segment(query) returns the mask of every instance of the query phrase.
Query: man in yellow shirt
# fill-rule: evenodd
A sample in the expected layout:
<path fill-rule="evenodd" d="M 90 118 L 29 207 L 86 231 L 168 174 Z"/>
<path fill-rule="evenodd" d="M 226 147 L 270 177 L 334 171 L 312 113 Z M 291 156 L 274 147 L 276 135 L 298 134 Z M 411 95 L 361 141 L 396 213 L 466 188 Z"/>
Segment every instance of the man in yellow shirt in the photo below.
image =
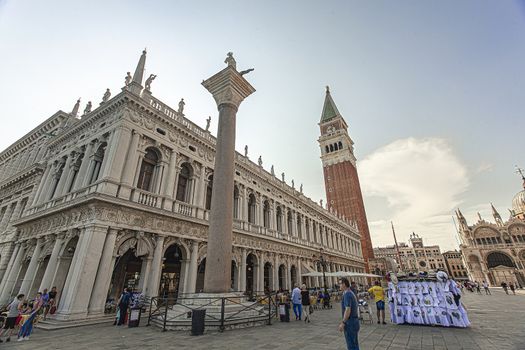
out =
<path fill-rule="evenodd" d="M 385 296 L 384 289 L 380 286 L 380 282 L 375 280 L 374 285 L 374 286 L 369 289 L 368 293 L 374 297 L 374 301 L 376 302 L 377 314 L 377 323 L 380 324 L 380 318 L 382 319 L 382 323 L 386 325 L 385 318 L 385 300 L 384 302 Z"/>

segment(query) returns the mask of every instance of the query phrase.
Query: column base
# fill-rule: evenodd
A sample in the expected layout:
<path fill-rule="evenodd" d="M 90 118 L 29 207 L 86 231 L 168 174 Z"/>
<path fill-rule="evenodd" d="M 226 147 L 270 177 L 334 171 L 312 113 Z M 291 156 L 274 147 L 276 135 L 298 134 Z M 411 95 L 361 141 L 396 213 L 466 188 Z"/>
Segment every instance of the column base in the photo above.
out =
<path fill-rule="evenodd" d="M 119 184 L 116 183 L 110 180 L 104 180 L 103 182 L 98 185 L 98 191 L 104 194 L 114 197 L 116 197 L 118 192 L 119 192 Z"/>
<path fill-rule="evenodd" d="M 201 293 L 187 294 L 183 297 L 178 299 L 177 304 L 167 311 L 167 316 L 166 329 L 173 330 L 191 330 L 191 314 L 192 310 L 206 310 L 205 325 L 205 330 L 218 330 L 244 328 L 254 326 L 267 324 L 268 320 L 268 305 L 262 305 L 258 303 L 248 301 L 248 297 L 241 292 L 230 292 L 226 293 Z M 161 327 L 163 326 L 162 320 L 158 319 L 152 322 Z M 224 318 L 221 323 L 221 317 L 224 312 Z M 224 301 L 224 310 L 222 310 L 223 299 Z"/>

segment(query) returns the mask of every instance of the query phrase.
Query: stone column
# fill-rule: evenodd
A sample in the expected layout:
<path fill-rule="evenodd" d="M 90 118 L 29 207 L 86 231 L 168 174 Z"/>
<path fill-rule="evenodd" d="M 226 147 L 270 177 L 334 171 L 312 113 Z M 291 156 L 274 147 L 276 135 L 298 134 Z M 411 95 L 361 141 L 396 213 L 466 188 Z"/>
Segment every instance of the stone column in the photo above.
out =
<path fill-rule="evenodd" d="M 302 281 L 302 263 L 301 259 L 298 259 L 297 262 L 297 279 L 299 286 L 301 286 L 303 282 Z"/>
<path fill-rule="evenodd" d="M 96 276 L 89 304 L 88 310 L 89 314 L 103 314 L 106 300 L 108 293 L 114 266 L 115 265 L 116 257 L 114 253 L 115 244 L 118 232 L 118 229 L 114 228 L 110 228 L 106 236 L 105 241 Z"/>
<path fill-rule="evenodd" d="M 279 290 L 279 262 L 277 254 L 274 258 L 273 271 L 273 290 L 275 291 Z"/>
<path fill-rule="evenodd" d="M 62 247 L 63 242 L 64 238 L 64 234 L 60 233 L 56 237 L 52 252 L 45 271 L 41 281 L 40 288 L 37 290 L 42 291 L 47 288 L 49 290 L 51 287 L 51 282 L 55 274 L 58 263 L 59 254 Z"/>
<path fill-rule="evenodd" d="M 116 195 L 123 170 L 126 165 L 124 156 L 130 145 L 130 140 L 132 136 L 132 132 L 130 128 L 124 125 L 121 125 L 115 129 L 112 135 L 111 135 L 102 166 L 100 178 L 106 182 L 102 188 L 103 192 L 112 196 Z"/>
<path fill-rule="evenodd" d="M 133 131 L 131 141 L 123 170 L 121 176 L 121 188 L 118 195 L 120 198 L 129 199 L 134 179 L 139 156 L 138 147 L 140 136 L 139 132 Z"/>
<path fill-rule="evenodd" d="M 168 166 L 167 175 L 163 183 L 161 194 L 166 197 L 163 203 L 163 209 L 170 210 L 172 209 L 173 201 L 173 197 L 175 181 L 176 169 L 176 160 L 177 158 L 175 150 L 172 150 L 170 156 L 169 164 Z"/>
<path fill-rule="evenodd" d="M 236 114 L 241 102 L 256 90 L 237 72 L 234 65 L 229 64 L 226 68 L 202 83 L 205 88 L 212 94 L 218 106 L 219 116 L 214 173 L 214 182 L 210 217 L 204 291 L 208 293 L 225 293 L 230 291 L 231 279 L 233 208 L 234 170 Z"/>
<path fill-rule="evenodd" d="M 16 243 L 7 266 L 7 268 L 2 279 L 2 283 L 0 285 L 0 304 L 4 304 L 3 296 L 3 292 L 7 285 L 9 280 L 10 275 L 13 270 L 14 265 L 18 255 L 21 245 L 20 243 Z"/>
<path fill-rule="evenodd" d="M 198 268 L 198 259 L 199 241 L 193 241 L 191 248 L 191 253 L 187 284 L 186 289 L 186 293 L 195 293 L 196 283 Z"/>
<path fill-rule="evenodd" d="M 246 269 L 247 253 L 246 249 L 242 249 L 241 259 L 241 263 L 239 267 L 239 274 L 240 286 L 239 291 L 244 292 L 246 291 Z"/>
<path fill-rule="evenodd" d="M 264 292 L 264 267 L 265 263 L 264 256 L 264 252 L 262 252 L 260 253 L 259 262 L 259 266 L 258 270 L 259 274 L 258 285 L 257 291 L 262 292 Z"/>
<path fill-rule="evenodd" d="M 82 318 L 87 315 L 87 310 L 103 249 L 108 227 L 106 226 L 91 225 L 83 229 L 81 236 L 77 245 L 69 272 L 59 306 L 59 310 L 56 316 L 59 319 L 69 319 Z"/>
<path fill-rule="evenodd" d="M 192 204 L 196 206 L 201 208 L 205 208 L 205 201 L 206 191 L 207 185 L 209 181 L 206 177 L 205 171 L 205 167 L 201 166 L 200 172 L 200 176 L 196 179 L 195 193 L 193 198 L 193 202 Z M 232 188 L 232 192 L 233 194 L 233 190 Z M 233 211 L 233 206 L 232 209 Z"/>
<path fill-rule="evenodd" d="M 64 190 L 65 185 L 70 171 L 70 166 L 72 158 L 71 154 L 70 153 L 67 157 L 65 164 L 62 171 L 55 193 L 55 197 L 61 196 Z"/>
<path fill-rule="evenodd" d="M 40 200 L 42 196 L 43 190 L 45 187 L 49 178 L 51 171 L 52 165 L 51 163 L 47 164 L 47 165 L 43 175 L 41 179 L 36 193 L 32 205 L 35 205 L 40 202 Z"/>
<path fill-rule="evenodd" d="M 93 152 L 94 143 L 90 141 L 86 146 L 79 171 L 75 180 L 75 184 L 73 186 L 73 190 L 79 189 L 79 188 L 83 187 L 84 181 L 86 184 L 89 179 L 86 179 L 88 175 L 87 171 L 91 161 L 91 157 Z"/>
<path fill-rule="evenodd" d="M 147 289 L 149 294 L 145 296 L 152 297 L 158 296 L 159 286 L 162 270 L 162 265 L 164 250 L 164 244 L 165 236 L 157 236 L 155 250 L 154 250 L 151 275 L 149 279 L 149 286 Z"/>
<path fill-rule="evenodd" d="M 18 204 L 14 203 L 9 203 L 6 208 L 6 210 L 3 217 L 1 222 L 0 223 L 0 232 L 2 232 L 8 225 L 16 205 Z"/>
<path fill-rule="evenodd" d="M 142 264 L 141 268 L 139 284 L 137 289 L 146 295 L 147 293 L 148 279 L 149 281 L 151 267 L 152 263 L 152 257 L 148 255 L 149 256 L 146 256 L 142 257 Z"/>
<path fill-rule="evenodd" d="M 22 282 L 19 292 L 27 295 L 29 293 L 29 289 L 34 279 L 39 261 L 39 255 L 40 255 L 43 243 L 43 238 L 38 238 L 35 243 L 36 245 L 34 250 L 27 270 Z"/>

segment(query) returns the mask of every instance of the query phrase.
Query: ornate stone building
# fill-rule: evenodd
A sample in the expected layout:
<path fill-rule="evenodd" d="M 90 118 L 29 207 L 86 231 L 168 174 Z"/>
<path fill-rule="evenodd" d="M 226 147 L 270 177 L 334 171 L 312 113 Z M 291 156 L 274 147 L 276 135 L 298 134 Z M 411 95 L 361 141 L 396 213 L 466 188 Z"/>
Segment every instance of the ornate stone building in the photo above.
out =
<path fill-rule="evenodd" d="M 383 258 L 391 262 L 395 261 L 402 271 L 406 272 L 435 271 L 439 268 L 446 269 L 445 262 L 438 245 L 426 246 L 423 243 L 423 239 L 418 235 L 413 232 L 410 236 L 410 246 L 402 242 L 398 244 L 400 259 L 401 257 L 401 264 L 399 261 L 396 249 L 394 245 L 374 248 L 375 257 L 379 260 Z"/>
<path fill-rule="evenodd" d="M 327 87 L 320 123 L 321 136 L 318 140 L 321 150 L 321 156 L 323 167 L 327 204 L 329 209 L 344 217 L 356 222 L 361 236 L 361 244 L 365 263 L 369 272 L 369 261 L 374 258 L 374 254 L 360 185 L 353 145 L 354 144 L 347 131 L 348 125 L 338 110 L 331 96 L 329 88 Z"/>
<path fill-rule="evenodd" d="M 446 264 L 449 276 L 459 281 L 464 280 L 468 280 L 468 275 L 467 270 L 464 265 L 462 255 L 460 251 L 455 250 L 453 251 L 447 251 L 442 254 Z"/>
<path fill-rule="evenodd" d="M 71 113 L 58 112 L 0 154 L 0 275 L 0 302 L 4 303 L 19 292 L 33 296 L 37 291 L 55 286 L 60 290 L 57 319 L 77 319 L 102 315 L 107 297 L 117 297 L 125 286 L 143 291 L 147 296 L 193 293 L 202 289 L 205 270 L 207 232 L 213 180 L 215 139 L 207 129 L 201 128 L 185 117 L 183 99 L 176 111 L 151 94 L 152 76 L 142 86 L 146 55 L 144 50 L 133 76 L 127 74 L 125 88 L 111 99 L 108 90 L 97 108 L 92 109 L 90 101 L 79 118 L 79 101 Z M 318 278 L 302 278 L 302 273 L 318 270 L 315 261 L 321 247 L 330 264 L 328 270 L 364 272 L 360 236 L 356 225 L 323 208 L 284 182 L 244 155 L 235 153 L 234 221 L 232 272 L 232 289 L 239 291 L 290 288 L 294 282 L 306 281 L 311 285 L 320 285 Z"/>
<path fill-rule="evenodd" d="M 525 287 L 525 177 L 523 185 L 524 189 L 516 194 L 512 202 L 512 208 L 510 218 L 504 222 L 496 209 L 491 205 L 494 223 L 486 221 L 478 213 L 478 221 L 470 226 L 459 209 L 455 212 L 459 223 L 459 234 L 461 242 L 460 248 L 470 280 L 481 282 L 486 281 L 492 286 L 498 286 L 503 282 L 511 282 Z"/>

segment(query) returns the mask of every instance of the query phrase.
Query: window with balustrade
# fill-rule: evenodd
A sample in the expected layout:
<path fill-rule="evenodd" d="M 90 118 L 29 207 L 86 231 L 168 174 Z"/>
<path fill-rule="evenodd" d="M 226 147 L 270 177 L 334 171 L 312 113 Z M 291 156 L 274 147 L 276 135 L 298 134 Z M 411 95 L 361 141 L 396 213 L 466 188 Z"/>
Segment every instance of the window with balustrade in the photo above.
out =
<path fill-rule="evenodd" d="M 268 200 L 265 200 L 263 206 L 263 225 L 265 228 L 269 228 L 270 226 L 270 205 Z"/>
<path fill-rule="evenodd" d="M 276 219 L 277 231 L 282 233 L 283 231 L 283 215 L 282 210 L 280 206 L 278 206 L 276 210 Z"/>
<path fill-rule="evenodd" d="M 176 200 L 183 202 L 189 202 L 190 197 L 191 183 L 192 169 L 188 163 L 182 163 L 177 182 Z"/>
<path fill-rule="evenodd" d="M 249 196 L 248 201 L 248 222 L 254 224 L 255 224 L 256 210 L 256 199 L 254 194 L 252 192 Z"/>
<path fill-rule="evenodd" d="M 152 148 L 147 148 L 144 157 L 142 161 L 138 179 L 137 188 L 141 189 L 145 191 L 154 192 L 154 179 L 155 171 L 158 165 L 160 159 L 158 154 L 156 150 Z"/>

